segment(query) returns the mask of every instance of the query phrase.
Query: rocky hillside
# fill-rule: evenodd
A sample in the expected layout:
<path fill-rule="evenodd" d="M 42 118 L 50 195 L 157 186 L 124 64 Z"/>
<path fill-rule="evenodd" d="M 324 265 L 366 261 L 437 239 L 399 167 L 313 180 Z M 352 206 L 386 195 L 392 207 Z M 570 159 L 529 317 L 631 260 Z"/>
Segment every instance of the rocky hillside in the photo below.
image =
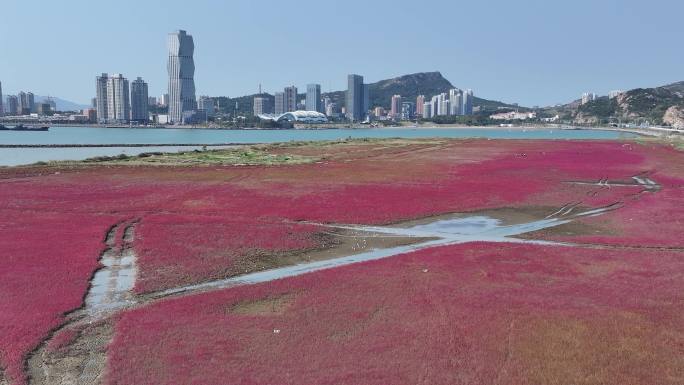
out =
<path fill-rule="evenodd" d="M 672 127 L 680 130 L 684 130 L 684 107 L 673 106 L 668 109 L 665 114 L 663 119 L 663 123 Z"/>
<path fill-rule="evenodd" d="M 603 122 L 613 119 L 619 119 L 623 121 L 634 121 L 645 120 L 653 124 L 666 124 L 670 125 L 677 120 L 677 111 L 684 107 L 684 82 L 680 82 L 661 87 L 633 89 L 613 99 L 602 97 L 584 105 L 577 105 L 573 108 L 569 104 L 566 112 L 576 123 L 594 123 Z"/>

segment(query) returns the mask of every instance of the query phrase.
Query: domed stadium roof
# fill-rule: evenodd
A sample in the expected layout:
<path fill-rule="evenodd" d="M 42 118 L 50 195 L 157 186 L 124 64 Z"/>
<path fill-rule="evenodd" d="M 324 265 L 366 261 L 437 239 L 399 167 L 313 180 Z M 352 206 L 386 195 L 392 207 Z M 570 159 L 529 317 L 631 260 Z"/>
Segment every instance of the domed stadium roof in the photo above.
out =
<path fill-rule="evenodd" d="M 326 115 L 316 111 L 296 111 L 292 112 L 288 112 L 280 115 L 269 114 L 259 115 L 258 117 L 263 120 L 269 120 L 278 122 L 287 121 L 292 122 L 315 123 L 327 123 L 328 121 Z"/>

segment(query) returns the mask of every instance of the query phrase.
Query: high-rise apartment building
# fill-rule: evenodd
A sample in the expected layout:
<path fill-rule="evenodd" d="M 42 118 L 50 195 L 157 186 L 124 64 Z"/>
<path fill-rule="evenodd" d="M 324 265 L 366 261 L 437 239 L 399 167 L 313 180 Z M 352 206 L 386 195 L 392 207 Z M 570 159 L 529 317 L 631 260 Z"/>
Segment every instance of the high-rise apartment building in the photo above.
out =
<path fill-rule="evenodd" d="M 129 81 L 121 74 L 115 74 L 109 76 L 107 79 L 107 91 L 106 95 L 107 107 L 107 123 L 127 123 L 130 119 L 130 104 Z"/>
<path fill-rule="evenodd" d="M 440 95 L 436 95 L 431 98 L 430 105 L 430 116 L 433 117 L 438 116 L 438 110 L 440 103 Z"/>
<path fill-rule="evenodd" d="M 329 117 L 335 117 L 339 114 L 339 109 L 337 103 L 333 102 L 331 98 L 327 96 L 324 100 L 324 102 L 325 114 Z"/>
<path fill-rule="evenodd" d="M 286 109 L 285 102 L 285 93 L 283 92 L 276 92 L 275 95 L 275 101 L 274 112 L 276 115 L 280 115 L 286 112 L 285 109 Z"/>
<path fill-rule="evenodd" d="M 416 99 L 416 106 L 415 115 L 419 117 L 423 117 L 424 108 L 425 100 L 425 96 L 423 95 L 419 95 Z"/>
<path fill-rule="evenodd" d="M 96 76 L 96 90 L 95 107 L 97 115 L 97 121 L 100 123 L 106 123 L 108 118 L 107 105 L 108 107 L 107 98 L 107 84 L 108 74 L 102 72 L 101 76 Z"/>
<path fill-rule="evenodd" d="M 17 96 L 18 104 L 18 115 L 28 115 L 33 112 L 35 112 L 35 101 L 34 94 L 30 92 L 25 92 L 21 91 Z"/>
<path fill-rule="evenodd" d="M 391 99 L 391 105 L 390 114 L 391 118 L 396 119 L 401 118 L 402 110 L 402 97 L 399 95 L 393 95 Z"/>
<path fill-rule="evenodd" d="M 131 120 L 139 122 L 147 122 L 149 119 L 148 107 L 149 103 L 148 92 L 148 84 L 139 77 L 131 83 L 130 91 L 131 113 Z"/>
<path fill-rule="evenodd" d="M 18 109 L 18 97 L 13 95 L 8 95 L 6 100 L 5 113 L 8 115 L 15 116 L 19 114 Z"/>
<path fill-rule="evenodd" d="M 148 106 L 157 106 L 157 98 L 155 97 L 148 97 Z"/>
<path fill-rule="evenodd" d="M 404 120 L 411 120 L 415 115 L 415 108 L 414 103 L 410 102 L 402 102 L 401 107 L 401 119 Z"/>
<path fill-rule="evenodd" d="M 423 110 L 422 117 L 425 119 L 430 119 L 433 117 L 432 112 L 432 103 L 430 102 L 425 102 L 423 106 Z"/>
<path fill-rule="evenodd" d="M 28 109 L 29 113 L 37 112 L 36 111 L 36 106 L 34 94 L 31 92 L 27 92 L 26 95 L 26 105 Z"/>
<path fill-rule="evenodd" d="M 168 86 L 169 100 L 169 120 L 173 123 L 179 123 L 183 122 L 184 113 L 192 111 L 196 109 L 196 102 L 194 76 L 195 68 L 193 56 L 194 54 L 194 42 L 192 36 L 187 34 L 186 31 L 181 30 L 169 34 L 168 39 L 168 62 L 167 67 L 169 78 Z"/>
<path fill-rule="evenodd" d="M 463 115 L 473 115 L 473 109 L 474 95 L 473 90 L 469 89 L 464 92 L 463 97 Z"/>
<path fill-rule="evenodd" d="M 168 107 L 169 103 L 169 94 L 164 94 L 160 96 L 159 101 L 159 105 L 161 106 Z"/>
<path fill-rule="evenodd" d="M 449 93 L 450 111 L 450 115 L 454 116 L 458 116 L 463 115 L 463 91 L 459 89 L 452 89 Z"/>
<path fill-rule="evenodd" d="M 362 76 L 354 74 L 348 75 L 348 87 L 346 97 L 346 114 L 348 119 L 354 121 L 359 121 L 363 120 L 369 107 L 369 87 L 364 84 L 364 80 Z"/>
<path fill-rule="evenodd" d="M 4 105 L 3 100 L 4 102 L 2 91 L 2 84 L 0 81 L 0 116 L 4 115 Z"/>
<path fill-rule="evenodd" d="M 18 115 L 24 115 L 26 112 L 27 114 L 26 107 L 27 94 L 23 91 L 20 91 L 17 95 L 18 108 L 17 109 Z"/>
<path fill-rule="evenodd" d="M 320 84 L 307 84 L 306 105 L 306 111 L 314 111 L 321 112 L 324 110 L 322 105 L 321 98 L 321 88 Z"/>
<path fill-rule="evenodd" d="M 296 86 L 292 86 L 284 88 L 284 112 L 292 112 L 298 110 L 297 105 L 297 95 L 298 91 Z"/>
<path fill-rule="evenodd" d="M 436 106 L 436 114 L 434 115 L 441 116 L 448 116 L 450 112 L 449 107 L 449 101 L 448 96 L 446 93 L 442 93 L 439 95 L 437 95 Z"/>
<path fill-rule="evenodd" d="M 596 95 L 595 93 L 587 92 L 588 93 L 583 93 L 581 100 L 581 104 L 583 105 L 595 100 L 596 100 Z"/>
<path fill-rule="evenodd" d="M 208 96 L 200 96 L 198 104 L 198 109 L 205 112 L 207 118 L 213 118 L 215 115 L 215 110 L 214 99 Z"/>
<path fill-rule="evenodd" d="M 264 97 L 255 97 L 254 99 L 253 108 L 253 112 L 254 116 L 256 116 L 264 114 L 268 114 L 272 111 L 269 98 Z"/>

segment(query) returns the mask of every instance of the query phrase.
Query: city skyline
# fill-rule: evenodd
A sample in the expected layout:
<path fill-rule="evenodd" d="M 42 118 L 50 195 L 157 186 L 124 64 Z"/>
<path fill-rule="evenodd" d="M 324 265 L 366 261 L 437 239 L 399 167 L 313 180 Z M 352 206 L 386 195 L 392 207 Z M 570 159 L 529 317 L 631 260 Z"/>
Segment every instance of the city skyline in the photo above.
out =
<path fill-rule="evenodd" d="M 369 15 L 382 14 L 382 18 L 371 18 L 347 35 L 332 31 L 315 38 L 317 50 L 326 65 L 287 53 L 302 39 L 287 33 L 274 35 L 271 20 L 284 11 L 285 5 L 269 1 L 266 7 L 240 2 L 224 5 L 209 4 L 214 8 L 229 10 L 236 22 L 228 24 L 212 22 L 224 12 L 198 12 L 207 9 L 200 4 L 191 8 L 135 3 L 136 7 L 162 12 L 163 16 L 115 33 L 118 40 L 135 56 L 100 52 L 94 41 L 108 40 L 113 32 L 103 30 L 93 36 L 83 33 L 97 22 L 88 20 L 75 26 L 65 25 L 61 20 L 101 6 L 79 1 L 63 4 L 46 4 L 35 10 L 26 4 L 10 3 L 3 8 L 7 20 L 0 25 L 0 52 L 11 60 L 3 60 L 0 66 L 4 94 L 14 94 L 22 89 L 31 89 L 38 95 L 51 95 L 84 104 L 92 97 L 91 77 L 105 69 L 142 76 L 150 85 L 150 95 L 161 95 L 166 89 L 163 39 L 166 33 L 181 28 L 191 31 L 199 42 L 196 58 L 198 94 L 232 97 L 255 94 L 260 82 L 270 94 L 288 84 L 303 86 L 313 82 L 321 84 L 323 92 L 345 89 L 345 74 L 362 72 L 368 83 L 408 73 L 439 70 L 457 87 L 473 87 L 482 97 L 527 105 L 551 105 L 570 101 L 589 88 L 603 95 L 612 90 L 655 86 L 683 80 L 677 64 L 682 62 L 684 54 L 676 48 L 676 24 L 673 19 L 684 7 L 681 3 L 655 0 L 672 12 L 655 15 L 660 6 L 632 1 L 579 2 L 571 8 L 555 6 L 541 7 L 534 1 L 521 1 L 512 5 L 501 1 L 496 7 L 473 4 L 443 3 L 444 12 L 428 17 L 398 12 L 383 1 L 372 4 L 350 1 L 346 6 L 327 4 L 311 8 L 340 20 L 359 10 Z M 79 39 L 79 46 L 93 45 L 92 51 L 73 60 L 61 60 L 56 48 L 48 45 L 35 50 L 25 50 L 25 44 L 9 37 L 28 11 L 37 23 L 30 33 L 40 35 L 55 28 Z M 410 25 L 406 32 L 395 33 L 384 47 L 361 47 L 351 56 L 344 48 L 346 43 L 361 36 L 384 36 L 395 25 Z M 472 33 L 463 39 L 446 39 L 440 25 L 451 24 L 455 20 Z M 647 44 L 652 48 L 647 60 L 630 60 L 629 51 Z M 486 41 L 497 43 L 475 55 L 469 54 Z M 122 1 L 121 10 L 111 10 L 125 18 L 128 1 Z M 580 44 L 582 49 L 574 53 L 563 45 Z M 488 18 L 487 28 L 480 28 L 479 18 Z M 580 29 L 579 20 L 596 28 Z M 314 21 L 325 31 L 328 22 Z M 437 35 L 426 43 L 423 34 Z M 480 15 L 473 19 L 458 16 L 464 14 Z M 275 57 L 288 59 L 285 67 Z M 45 67 L 44 57 L 55 58 Z M 636 23 L 642 28 L 622 28 Z M 621 34 L 620 40 L 613 37 L 616 30 Z M 591 7 L 591 14 L 582 10 Z"/>

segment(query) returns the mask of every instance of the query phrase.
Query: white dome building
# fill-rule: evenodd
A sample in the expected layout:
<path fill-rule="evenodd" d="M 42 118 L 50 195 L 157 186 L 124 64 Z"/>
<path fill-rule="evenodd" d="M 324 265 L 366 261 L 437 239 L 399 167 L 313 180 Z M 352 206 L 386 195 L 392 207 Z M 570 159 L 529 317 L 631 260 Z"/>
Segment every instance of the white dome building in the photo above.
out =
<path fill-rule="evenodd" d="M 327 123 L 328 121 L 327 116 L 319 112 L 313 111 L 296 111 L 292 112 L 288 112 L 280 115 L 266 114 L 258 115 L 259 118 L 263 120 L 268 120 L 278 122 L 282 122 L 286 121 L 294 123 Z"/>

